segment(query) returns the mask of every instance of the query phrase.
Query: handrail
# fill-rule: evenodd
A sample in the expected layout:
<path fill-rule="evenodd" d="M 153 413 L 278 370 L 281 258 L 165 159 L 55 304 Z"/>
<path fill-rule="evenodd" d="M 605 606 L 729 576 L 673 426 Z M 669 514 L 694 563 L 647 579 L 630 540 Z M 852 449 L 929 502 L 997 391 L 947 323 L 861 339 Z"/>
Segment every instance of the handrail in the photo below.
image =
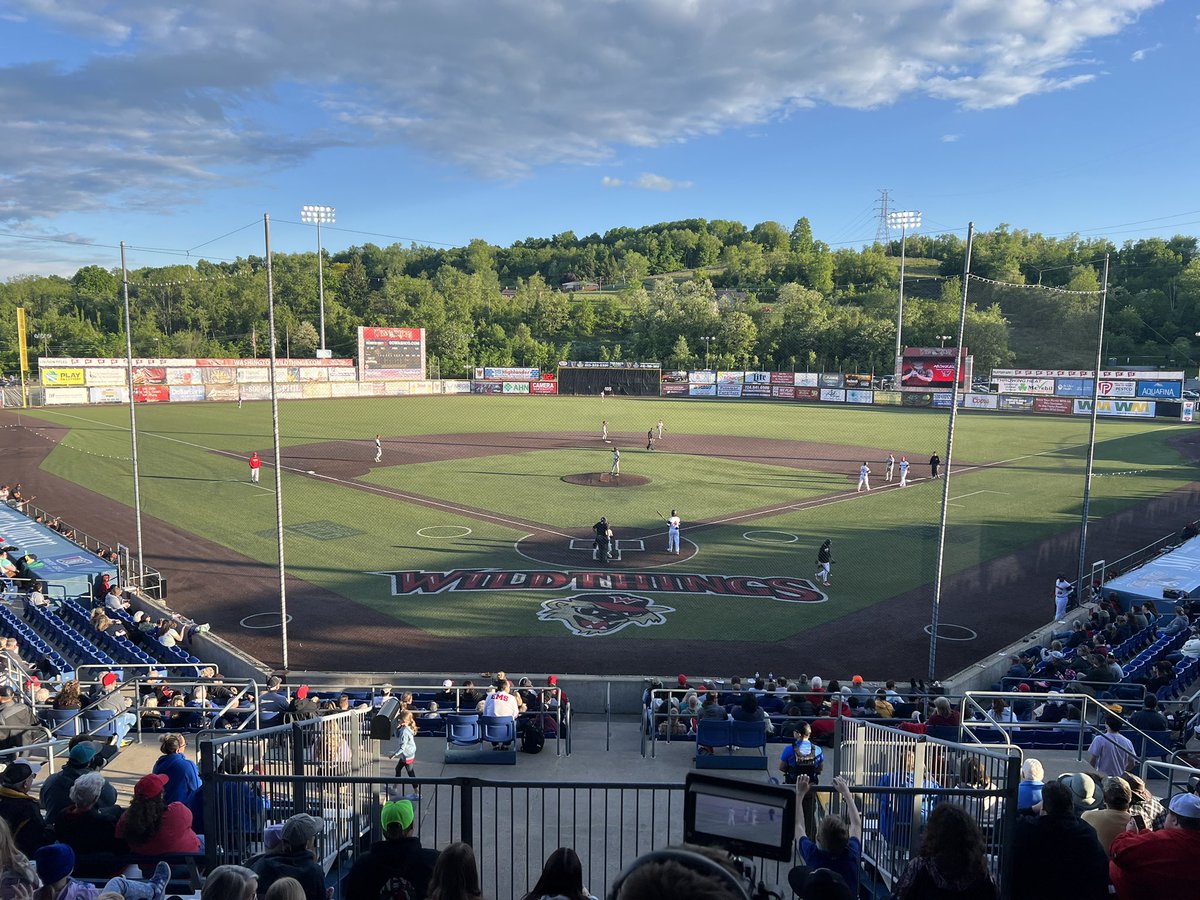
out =
<path fill-rule="evenodd" d="M 234 731 L 242 731 L 251 720 L 256 724 L 254 730 L 259 730 L 261 723 L 261 710 L 257 683 L 252 680 L 247 680 L 246 684 L 233 695 L 219 711 L 211 714 L 211 724 L 200 729 L 196 736 L 198 741 L 200 734 L 217 731 L 214 724 L 233 710 L 239 708 L 239 700 L 249 693 L 253 701 L 253 716 L 245 718 Z"/>
<path fill-rule="evenodd" d="M 49 728 L 40 724 L 20 728 L 24 731 L 43 731 L 46 735 L 46 740 L 30 744 L 0 750 L 0 757 L 6 757 L 10 755 L 21 758 L 27 751 L 45 751 L 47 759 L 46 767 L 51 775 L 55 773 L 55 753 L 57 749 L 68 746 L 69 740 L 61 738 L 54 738 Z"/>

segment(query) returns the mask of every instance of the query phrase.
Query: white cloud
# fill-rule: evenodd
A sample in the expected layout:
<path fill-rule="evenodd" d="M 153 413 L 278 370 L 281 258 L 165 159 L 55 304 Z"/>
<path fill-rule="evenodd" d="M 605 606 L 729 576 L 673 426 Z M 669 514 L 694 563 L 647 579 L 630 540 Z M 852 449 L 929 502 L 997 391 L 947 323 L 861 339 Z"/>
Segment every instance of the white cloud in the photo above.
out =
<path fill-rule="evenodd" d="M 1141 62 L 1150 54 L 1162 48 L 1163 44 L 1160 42 L 1148 47 L 1139 49 L 1132 53 L 1130 58 L 1131 62 Z"/>
<path fill-rule="evenodd" d="M 952 133 L 954 134 L 949 133 L 941 135 L 941 142 L 946 143 L 951 143 L 958 142 L 962 138 L 960 134 Z"/>
<path fill-rule="evenodd" d="M 694 182 L 686 180 L 675 180 L 651 173 L 643 173 L 637 179 L 630 181 L 605 175 L 601 180 L 602 187 L 613 188 L 627 187 L 653 191 L 666 192 L 694 187 Z"/>
<path fill-rule="evenodd" d="M 1031 95 L 1076 87 L 1095 77 L 1095 64 L 1084 57 L 1091 42 L 1116 34 L 1160 0 L 903 0 L 858 0 L 852 13 L 842 0 L 759 0 L 749 5 L 720 0 L 495 1 L 425 0 L 386 4 L 347 0 L 335 10 L 319 0 L 224 0 L 98 5 L 92 0 L 9 0 L 9 40 L 21 40 L 23 29 L 65 31 L 92 53 L 0 66 L 0 103 L 6 111 L 5 141 L 0 142 L 0 220 L 26 222 L 70 211 L 167 206 L 187 202 L 205 190 L 287 167 L 330 146 L 406 146 L 486 178 L 515 178 L 543 165 L 606 163 L 620 147 L 650 148 L 771 121 L 819 104 L 866 110 L 923 94 L 968 109 L 1010 106 Z M 629 185 L 658 191 L 686 185 L 644 175 Z"/>

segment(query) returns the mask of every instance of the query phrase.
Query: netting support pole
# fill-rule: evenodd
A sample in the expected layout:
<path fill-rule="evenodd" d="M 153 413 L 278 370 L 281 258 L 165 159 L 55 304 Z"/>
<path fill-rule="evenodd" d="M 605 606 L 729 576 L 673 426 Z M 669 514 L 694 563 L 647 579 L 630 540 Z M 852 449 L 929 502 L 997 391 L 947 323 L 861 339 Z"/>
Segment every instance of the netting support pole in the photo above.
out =
<path fill-rule="evenodd" d="M 125 251 L 125 242 L 121 240 L 120 245 L 124 323 L 126 343 L 126 367 L 129 407 L 133 492 L 137 556 L 137 587 L 141 589 L 144 572 L 143 540 L 140 489 L 140 479 L 134 386 L 131 328 L 128 276 Z"/>
<path fill-rule="evenodd" d="M 268 301 L 270 367 L 269 371 L 273 445 L 277 544 L 282 651 L 282 667 L 285 672 L 289 669 L 288 620 L 286 594 L 282 491 L 282 464 L 279 425 L 276 368 L 277 356 L 272 261 L 270 238 L 269 214 L 264 214 L 264 231 L 267 297 Z"/>
<path fill-rule="evenodd" d="M 1084 590 L 1090 590 L 1090 585 L 1085 585 L 1087 544 L 1090 503 L 1090 490 L 1093 473 L 1098 413 L 1100 376 L 1103 366 L 1103 343 L 1109 270 L 1109 254 L 1104 259 L 1102 287 L 1100 294 L 1097 333 L 1096 363 L 1094 372 L 1089 434 L 1079 542 L 1079 554 L 1076 585 L 1077 603 L 1083 603 L 1088 598 Z"/>
<path fill-rule="evenodd" d="M 969 280 L 974 231 L 974 226 L 972 221 L 968 227 L 962 278 L 960 313 L 957 337 L 951 404 L 948 424 L 946 449 L 942 473 L 942 495 L 939 522 L 932 612 L 927 680 L 931 683 L 936 680 L 936 659 L 943 574 L 954 434 L 961 391 L 960 386 L 964 373 L 962 349 L 964 345 L 965 322 L 967 309 Z"/>

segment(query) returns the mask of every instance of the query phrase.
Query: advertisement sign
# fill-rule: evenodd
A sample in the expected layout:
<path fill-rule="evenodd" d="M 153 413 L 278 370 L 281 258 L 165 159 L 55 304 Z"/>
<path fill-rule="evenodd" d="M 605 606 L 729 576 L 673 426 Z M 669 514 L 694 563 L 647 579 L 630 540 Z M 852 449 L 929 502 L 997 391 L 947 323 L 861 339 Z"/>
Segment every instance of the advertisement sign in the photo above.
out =
<path fill-rule="evenodd" d="M 1025 411 L 1031 411 L 1033 407 L 1034 398 L 1030 396 L 1022 396 L 1000 395 L 998 399 L 998 409 L 1004 410 Z"/>
<path fill-rule="evenodd" d="M 236 368 L 230 367 L 215 367 L 211 368 L 203 368 L 204 383 L 214 385 L 224 385 L 236 383 Z"/>
<path fill-rule="evenodd" d="M 812 373 L 806 372 L 804 373 L 794 373 L 794 384 L 798 387 L 819 387 L 818 373 Z"/>
<path fill-rule="evenodd" d="M 788 385 L 773 385 L 771 389 L 773 397 L 780 399 L 795 399 L 795 387 Z"/>
<path fill-rule="evenodd" d="M 688 394 L 688 383 L 664 383 L 660 385 L 661 394 L 664 396 L 676 396 Z"/>
<path fill-rule="evenodd" d="M 763 372 L 744 372 L 744 384 L 770 384 L 772 380 L 771 373 Z"/>
<path fill-rule="evenodd" d="M 988 409 L 995 410 L 998 406 L 998 396 L 994 394 L 986 394 L 968 393 L 960 397 L 960 404 L 963 408 L 978 409 Z"/>
<path fill-rule="evenodd" d="M 133 370 L 133 382 L 135 386 L 140 385 L 163 385 L 167 384 L 166 367 L 135 367 Z"/>
<path fill-rule="evenodd" d="M 1051 370 L 1029 369 L 992 369 L 992 377 L 1036 377 L 1093 378 L 1093 370 Z M 1139 378 L 1150 378 L 1167 381 L 1184 380 L 1186 373 L 1179 371 L 1101 370 L 1100 375 L 1101 380 L 1135 380 Z"/>
<path fill-rule="evenodd" d="M 923 408 L 930 407 L 933 402 L 933 396 L 932 392 L 902 392 L 902 406 L 914 408 Z"/>
<path fill-rule="evenodd" d="M 689 396 L 700 396 L 713 397 L 717 395 L 717 387 L 715 383 L 691 383 L 689 386 Z"/>
<path fill-rule="evenodd" d="M 1055 395 L 1061 397 L 1090 397 L 1093 392 L 1094 381 L 1090 378 L 1085 379 L 1079 378 L 1056 378 L 1055 383 Z"/>
<path fill-rule="evenodd" d="M 540 381 L 531 383 L 530 388 L 530 393 L 536 394 L 549 395 L 557 394 L 558 390 L 558 386 L 557 382 L 549 381 Z"/>
<path fill-rule="evenodd" d="M 560 368 L 615 369 L 635 369 L 639 370 L 660 369 L 661 363 L 655 362 L 611 361 L 560 361 L 558 364 Z M 548 373 L 543 375 L 548 378 Z"/>
<path fill-rule="evenodd" d="M 499 382 L 490 382 L 476 381 L 472 383 L 472 393 L 477 394 L 501 394 L 503 391 L 503 384 Z"/>
<path fill-rule="evenodd" d="M 299 380 L 302 382 L 321 382 L 327 380 L 327 370 L 319 367 L 304 366 L 299 368 Z"/>
<path fill-rule="evenodd" d="M 819 397 L 822 402 L 845 402 L 846 397 L 846 393 L 844 389 L 826 388 L 819 389 Z M 840 375 L 838 377 L 840 381 Z"/>
<path fill-rule="evenodd" d="M 1123 398 L 1136 396 L 1136 382 L 1128 380 L 1117 381 L 1109 380 L 1101 380 L 1099 384 L 1099 395 L 1102 397 L 1116 397 Z"/>
<path fill-rule="evenodd" d="M 843 387 L 844 381 L 842 374 L 838 373 L 821 373 L 818 377 L 818 385 L 823 388 L 832 389 L 838 389 Z"/>
<path fill-rule="evenodd" d="M 45 404 L 50 405 L 83 404 L 88 403 L 88 387 L 55 387 L 45 390 Z"/>
<path fill-rule="evenodd" d="M 855 389 L 848 389 L 846 392 L 846 402 L 850 403 L 869 404 L 873 403 L 873 391 L 869 390 Z"/>
<path fill-rule="evenodd" d="M 805 387 L 797 386 L 795 389 L 795 399 L 803 401 L 820 401 L 822 389 L 814 387 Z"/>
<path fill-rule="evenodd" d="M 1102 397 L 1097 403 L 1097 413 L 1102 416 L 1151 418 L 1155 416 L 1156 406 L 1155 402 L 1150 400 L 1116 400 Z M 1091 415 L 1091 401 L 1086 399 L 1075 399 L 1073 412 L 1077 415 Z"/>
<path fill-rule="evenodd" d="M 739 383 L 733 383 L 721 382 L 716 385 L 717 392 L 717 396 L 729 398 L 740 398 L 742 394 L 742 385 Z"/>
<path fill-rule="evenodd" d="M 307 382 L 302 384 L 302 396 L 307 399 L 323 399 L 331 397 L 330 384 L 326 381 L 320 382 Z M 211 397 L 212 388 L 210 386 L 209 391 Z"/>
<path fill-rule="evenodd" d="M 358 331 L 358 357 L 363 379 L 377 380 L 416 380 L 424 378 L 425 368 L 425 331 L 420 328 L 392 328 L 359 326 Z"/>
<path fill-rule="evenodd" d="M 874 399 L 874 405 L 901 406 L 903 402 L 903 394 L 899 391 L 873 391 Z"/>
<path fill-rule="evenodd" d="M 484 367 L 475 369 L 476 380 L 513 381 L 532 381 L 540 379 L 540 369 L 525 367 Z"/>
<path fill-rule="evenodd" d="M 739 384 L 743 383 L 745 372 L 723 371 L 719 371 L 716 376 L 718 384 Z"/>
<path fill-rule="evenodd" d="M 337 381 L 348 382 L 357 380 L 357 370 L 351 366 L 346 368 L 330 368 L 328 371 L 328 377 L 330 381 Z"/>
<path fill-rule="evenodd" d="M 264 384 L 270 381 L 270 372 L 269 368 L 251 368 L 239 367 L 236 371 L 236 377 L 239 384 Z"/>
<path fill-rule="evenodd" d="M 240 390 L 241 396 L 247 400 L 265 400 L 270 398 L 270 386 L 266 383 L 250 383 L 241 385 Z"/>
<path fill-rule="evenodd" d="M 236 401 L 239 397 L 239 389 L 236 385 L 222 384 L 206 386 L 206 396 L 208 401 Z"/>
<path fill-rule="evenodd" d="M 93 404 L 116 403 L 128 403 L 128 390 L 124 387 L 104 386 L 102 387 L 92 387 L 88 389 L 89 398 L 89 402 Z"/>
<path fill-rule="evenodd" d="M 788 372 L 772 372 L 770 375 L 770 383 L 774 385 L 795 385 L 795 377 L 794 373 Z"/>
<path fill-rule="evenodd" d="M 666 384 L 686 384 L 688 381 L 688 374 L 686 371 L 676 370 L 662 373 L 660 379 L 661 383 Z"/>
<path fill-rule="evenodd" d="M 948 409 L 952 406 L 953 398 L 952 392 L 936 392 L 932 394 L 930 405 L 934 408 Z"/>
<path fill-rule="evenodd" d="M 744 398 L 751 397 L 769 397 L 771 394 L 771 386 L 768 384 L 754 383 L 755 384 L 747 383 L 742 386 L 742 395 Z"/>
<path fill-rule="evenodd" d="M 901 383 L 904 387 L 953 386 L 955 367 L 953 362 L 943 362 L 924 359 L 905 359 L 902 364 Z"/>
<path fill-rule="evenodd" d="M 186 402 L 201 401 L 205 399 L 205 387 L 200 384 L 189 384 L 187 385 L 172 385 L 168 387 L 169 395 L 170 402 Z"/>
<path fill-rule="evenodd" d="M 134 398 L 135 402 L 143 403 L 150 402 L 167 402 L 170 398 L 169 387 L 165 385 L 135 385 L 134 390 Z"/>
<path fill-rule="evenodd" d="M 1190 400 L 1182 402 L 1181 415 L 1181 421 L 1188 423 L 1193 422 L 1194 414 L 1195 402 Z"/>
<path fill-rule="evenodd" d="M 1137 381 L 1136 396 L 1140 398 L 1167 399 L 1180 399 L 1182 395 L 1182 382 L 1176 381 Z"/>
<path fill-rule="evenodd" d="M 85 370 L 86 376 L 86 382 L 88 386 L 114 386 L 125 387 L 127 378 L 126 369 L 102 368 L 89 368 Z"/>
<path fill-rule="evenodd" d="M 85 382 L 85 371 L 81 368 L 48 368 L 39 370 L 42 385 L 49 387 L 83 386 Z"/>
<path fill-rule="evenodd" d="M 199 385 L 203 383 L 201 367 L 187 367 L 185 368 L 170 368 L 166 369 L 166 383 L 170 385 Z"/>
<path fill-rule="evenodd" d="M 693 371 L 689 372 L 689 382 L 693 384 L 715 384 L 716 380 L 716 372 L 709 370 L 702 370 L 700 371 Z"/>
<path fill-rule="evenodd" d="M 1073 414 L 1073 401 L 1065 397 L 1035 397 L 1033 403 L 1033 410 L 1036 412 L 1060 414 Z"/>
<path fill-rule="evenodd" d="M 1055 380 L 1051 378 L 993 378 L 1000 394 L 1032 394 L 1055 395 Z"/>
<path fill-rule="evenodd" d="M 505 394 L 526 394 L 530 393 L 530 384 L 527 382 L 517 382 L 507 381 L 502 383 L 503 385 L 502 392 Z"/>
<path fill-rule="evenodd" d="M 331 382 L 330 386 L 331 390 L 331 397 L 335 398 L 344 397 L 355 397 L 359 396 L 360 382 Z M 242 386 L 242 391 L 246 391 L 251 385 Z M 249 394 L 246 392 L 246 399 L 250 399 Z"/>
<path fill-rule="evenodd" d="M 873 383 L 873 376 L 868 374 L 846 374 L 844 377 L 845 386 L 849 389 L 864 389 L 871 388 Z"/>

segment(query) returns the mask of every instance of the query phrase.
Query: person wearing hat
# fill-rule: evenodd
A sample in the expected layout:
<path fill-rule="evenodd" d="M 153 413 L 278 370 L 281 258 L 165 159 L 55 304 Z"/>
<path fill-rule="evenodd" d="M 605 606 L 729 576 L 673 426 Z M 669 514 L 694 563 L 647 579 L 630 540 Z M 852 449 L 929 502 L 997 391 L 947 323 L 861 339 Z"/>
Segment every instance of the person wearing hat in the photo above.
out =
<path fill-rule="evenodd" d="M 123 742 L 137 721 L 136 716 L 127 710 L 132 703 L 131 699 L 123 695 L 118 688 L 118 675 L 113 672 L 107 672 L 102 676 L 99 689 L 90 699 L 94 709 L 111 713 L 113 717 L 112 721 L 119 740 Z"/>
<path fill-rule="evenodd" d="M 1200 855 L 1200 795 L 1183 792 L 1175 795 L 1170 801 L 1163 828 L 1158 831 L 1146 831 L 1139 828 L 1135 820 L 1131 820 L 1127 830 L 1114 838 L 1110 851 L 1109 874 L 1119 900 L 1140 900 L 1147 897 L 1156 900 L 1192 900 L 1200 895 L 1200 867 L 1196 864 Z"/>
<path fill-rule="evenodd" d="M 1071 791 L 1062 783 L 1053 781 L 1043 787 L 1039 814 L 1018 816 L 1012 844 L 1013 864 L 1013 888 L 1010 896 L 1024 900 L 1105 900 L 1108 894 L 1108 867 L 1107 856 L 1093 828 L 1081 820 L 1074 809 Z M 1052 864 L 1047 854 L 1052 854 Z"/>
<path fill-rule="evenodd" d="M 412 803 L 406 798 L 385 803 L 380 813 L 383 840 L 372 843 L 370 850 L 356 859 L 346 880 L 344 892 L 347 897 L 384 897 L 383 889 L 385 885 L 399 885 L 407 882 L 410 897 L 425 897 L 430 875 L 439 855 L 436 850 L 422 847 L 415 830 L 415 815 Z M 398 895 L 394 889 L 388 896 Z"/>
<path fill-rule="evenodd" d="M 1122 777 L 1130 787 L 1131 795 L 1130 814 L 1132 818 L 1139 818 L 1141 827 L 1153 827 L 1165 814 L 1165 808 L 1158 798 L 1151 793 L 1142 779 L 1134 773 L 1125 773 Z"/>
<path fill-rule="evenodd" d="M 1098 808 L 1101 804 L 1101 800 L 1097 795 L 1095 780 L 1088 773 L 1063 773 L 1056 779 L 1067 788 L 1071 793 L 1075 811 L 1080 814 Z"/>
<path fill-rule="evenodd" d="M 22 758 L 18 758 L 9 763 L 0 775 L 0 815 L 9 825 L 18 849 L 31 858 L 35 850 L 47 843 L 52 839 L 43 817 L 39 802 L 29 793 L 34 781 L 41 768 L 38 764 Z"/>
<path fill-rule="evenodd" d="M 136 881 L 120 876 L 110 879 L 102 890 L 89 883 L 76 880 L 71 877 L 76 865 L 76 855 L 70 846 L 63 843 L 53 843 L 39 849 L 35 855 L 37 873 L 45 889 L 50 893 L 44 895 L 60 900 L 92 900 L 106 892 L 113 892 L 129 900 L 160 900 L 171 877 L 170 865 L 164 861 L 157 862 L 153 877 L 148 881 Z"/>
<path fill-rule="evenodd" d="M 457 693 L 454 689 L 454 681 L 448 678 L 443 680 L 441 687 L 441 691 L 436 694 L 433 699 L 438 703 L 439 708 L 452 710 L 457 708 Z"/>
<path fill-rule="evenodd" d="M 183 804 L 178 802 L 166 803 L 163 794 L 169 779 L 164 775 L 151 773 L 144 776 L 135 784 L 132 803 L 117 822 L 116 837 L 124 839 L 134 853 L 147 856 L 157 856 L 179 853 L 198 853 L 203 848 L 200 839 L 192 828 L 193 818 L 191 811 Z"/>
<path fill-rule="evenodd" d="M 324 831 L 324 821 L 307 814 L 301 813 L 292 816 L 283 823 L 280 843 L 271 850 L 253 857 L 245 862 L 245 866 L 258 876 L 260 896 L 266 892 L 274 882 L 283 877 L 291 877 L 300 883 L 304 890 L 306 900 L 326 900 L 324 868 L 316 861 L 315 845 L 316 837 Z M 359 896 L 348 892 L 347 896 Z"/>
<path fill-rule="evenodd" d="M 73 786 L 83 775 L 94 771 L 93 763 L 96 759 L 99 748 L 95 743 L 88 741 L 78 743 L 70 749 L 67 761 L 59 771 L 49 776 L 42 785 L 39 796 L 48 823 L 54 824 L 61 812 L 71 805 L 70 793 Z M 117 803 L 116 789 L 100 775 L 103 785 L 98 802 L 99 807 L 114 807 Z"/>

